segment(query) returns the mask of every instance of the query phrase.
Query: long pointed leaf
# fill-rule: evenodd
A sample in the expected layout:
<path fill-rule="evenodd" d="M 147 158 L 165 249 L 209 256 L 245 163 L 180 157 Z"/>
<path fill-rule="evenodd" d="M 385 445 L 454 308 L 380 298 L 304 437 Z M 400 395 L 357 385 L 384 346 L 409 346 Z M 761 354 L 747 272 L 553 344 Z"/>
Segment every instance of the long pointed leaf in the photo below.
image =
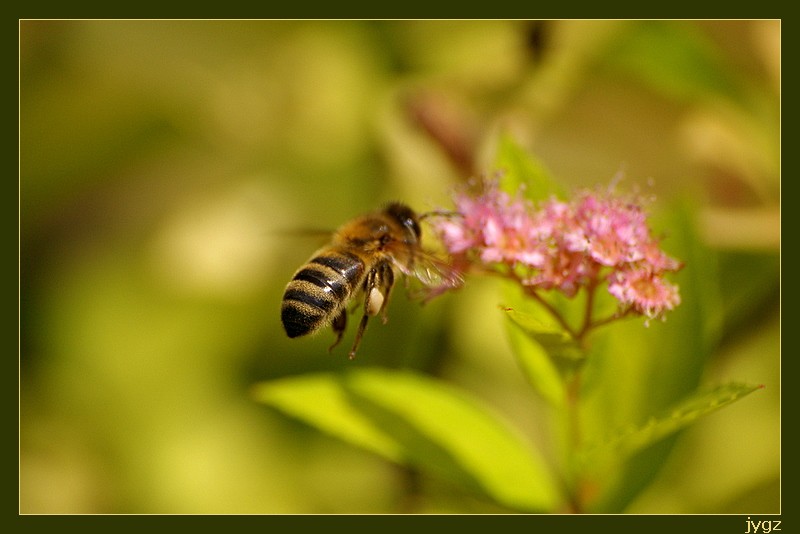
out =
<path fill-rule="evenodd" d="M 328 374 L 318 374 L 286 378 L 258 384 L 253 387 L 252 392 L 254 398 L 329 434 L 396 462 L 401 462 L 405 459 L 402 447 L 389 435 L 374 425 L 372 421 L 353 406 L 349 395 L 336 375 Z"/>
<path fill-rule="evenodd" d="M 341 375 L 324 374 L 284 379 L 258 385 L 254 393 L 257 399 L 335 436 L 379 454 L 395 462 L 411 464 L 457 483 L 470 490 L 478 490 L 504 506 L 523 511 L 552 511 L 559 500 L 559 495 L 542 460 L 514 430 L 463 392 L 440 382 L 408 372 L 376 370 L 360 370 Z"/>
<path fill-rule="evenodd" d="M 519 187 L 524 184 L 527 198 L 536 201 L 546 200 L 552 196 L 563 196 L 563 189 L 553 179 L 542 163 L 535 158 L 516 143 L 510 135 L 501 136 L 494 167 L 503 171 L 504 173 L 501 183 L 503 189 L 512 195 L 516 193 Z"/>
<path fill-rule="evenodd" d="M 582 456 L 582 464 L 586 466 L 597 466 L 612 458 L 616 461 L 623 460 L 693 423 L 698 419 L 740 399 L 764 386 L 735 383 L 730 383 L 706 392 L 702 392 L 691 396 L 660 417 L 653 417 L 644 424 L 624 430 L 595 446 L 589 446 Z"/>
<path fill-rule="evenodd" d="M 555 406 L 563 405 L 565 397 L 565 386 L 554 360 L 554 352 L 560 352 L 569 348 L 570 344 L 569 336 L 555 327 L 549 327 L 538 321 L 533 317 L 510 308 L 503 308 L 509 321 L 509 328 L 508 333 L 511 343 L 514 348 L 514 354 L 527 379 L 545 400 Z"/>

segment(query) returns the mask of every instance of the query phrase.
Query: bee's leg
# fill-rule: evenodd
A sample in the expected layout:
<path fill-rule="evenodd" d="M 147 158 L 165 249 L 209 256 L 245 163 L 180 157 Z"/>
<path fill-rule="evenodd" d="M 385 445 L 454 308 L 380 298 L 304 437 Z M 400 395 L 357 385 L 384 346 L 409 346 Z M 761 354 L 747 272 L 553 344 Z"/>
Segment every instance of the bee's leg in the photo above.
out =
<path fill-rule="evenodd" d="M 365 301 L 364 306 L 364 315 L 363 315 L 356 332 L 353 346 L 349 354 L 350 359 L 354 359 L 358 347 L 368 322 L 369 317 L 381 314 L 383 322 L 386 323 L 386 307 L 388 303 L 388 299 L 394 282 L 394 275 L 390 264 L 385 262 L 379 264 L 372 270 L 368 274 L 364 284 Z"/>
<path fill-rule="evenodd" d="M 374 311 L 373 315 L 381 314 L 381 319 L 383 324 L 386 324 L 388 319 L 387 315 L 388 305 L 394 282 L 394 273 L 390 264 L 386 263 L 382 263 L 379 267 L 380 271 L 379 287 L 375 289 L 379 291 L 381 303 L 378 309 Z"/>
<path fill-rule="evenodd" d="M 369 317 L 366 313 L 362 318 L 357 329 L 353 345 L 349 353 L 349 359 L 354 359 L 359 345 L 360 345 L 361 339 L 366 328 Z"/>
<path fill-rule="evenodd" d="M 328 351 L 331 352 L 333 348 L 337 346 L 340 342 L 343 336 L 344 332 L 346 328 L 347 320 L 347 312 L 346 308 L 343 308 L 340 313 L 340 314 L 335 317 L 331 325 L 334 333 L 337 337 L 333 344 L 329 347 Z"/>

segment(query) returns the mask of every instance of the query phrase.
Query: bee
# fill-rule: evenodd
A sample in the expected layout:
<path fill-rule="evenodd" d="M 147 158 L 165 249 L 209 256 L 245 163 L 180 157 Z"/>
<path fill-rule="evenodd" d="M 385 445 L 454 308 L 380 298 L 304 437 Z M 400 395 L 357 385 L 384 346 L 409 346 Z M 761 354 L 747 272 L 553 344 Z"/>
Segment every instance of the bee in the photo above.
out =
<path fill-rule="evenodd" d="M 298 269 L 285 289 L 281 306 L 281 320 L 288 337 L 294 338 L 316 332 L 330 324 L 336 337 L 329 351 L 339 344 L 346 329 L 348 305 L 363 297 L 363 313 L 348 358 L 354 358 L 370 317 L 380 315 L 384 324 L 387 320 L 386 310 L 396 277 L 400 274 L 417 279 L 434 292 L 459 286 L 461 282 L 460 273 L 421 247 L 421 220 L 429 214 L 418 215 L 405 204 L 395 202 L 387 205 L 381 210 L 358 217 L 344 224 L 334 233 L 330 243 L 315 253 L 307 263 Z"/>

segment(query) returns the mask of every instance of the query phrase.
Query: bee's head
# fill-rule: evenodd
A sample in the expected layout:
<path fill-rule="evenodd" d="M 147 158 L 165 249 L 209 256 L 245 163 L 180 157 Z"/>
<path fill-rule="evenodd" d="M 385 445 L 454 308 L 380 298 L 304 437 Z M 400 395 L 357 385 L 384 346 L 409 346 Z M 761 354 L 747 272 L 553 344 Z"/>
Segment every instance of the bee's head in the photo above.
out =
<path fill-rule="evenodd" d="M 416 239 L 420 239 L 421 233 L 421 229 L 419 223 L 417 214 L 410 208 L 404 204 L 398 202 L 394 202 L 387 205 L 384 211 L 388 215 L 413 233 Z"/>

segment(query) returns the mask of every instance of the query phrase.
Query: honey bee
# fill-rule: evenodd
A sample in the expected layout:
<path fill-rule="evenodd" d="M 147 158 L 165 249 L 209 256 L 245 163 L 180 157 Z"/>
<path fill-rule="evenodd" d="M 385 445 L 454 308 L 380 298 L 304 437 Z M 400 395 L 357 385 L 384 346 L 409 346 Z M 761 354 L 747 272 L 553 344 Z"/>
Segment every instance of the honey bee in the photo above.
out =
<path fill-rule="evenodd" d="M 429 214 L 418 215 L 409 207 L 401 203 L 390 203 L 381 210 L 358 217 L 342 225 L 334 234 L 330 243 L 316 252 L 306 264 L 296 271 L 284 292 L 281 308 L 281 320 L 287 335 L 291 338 L 307 335 L 331 325 L 336 339 L 329 349 L 333 349 L 341 340 L 346 328 L 348 305 L 363 296 L 363 314 L 348 358 L 354 358 L 370 317 L 380 314 L 384 325 L 387 320 L 386 310 L 397 273 L 416 278 L 433 291 L 460 286 L 461 278 L 457 271 L 421 247 L 421 220 Z"/>

